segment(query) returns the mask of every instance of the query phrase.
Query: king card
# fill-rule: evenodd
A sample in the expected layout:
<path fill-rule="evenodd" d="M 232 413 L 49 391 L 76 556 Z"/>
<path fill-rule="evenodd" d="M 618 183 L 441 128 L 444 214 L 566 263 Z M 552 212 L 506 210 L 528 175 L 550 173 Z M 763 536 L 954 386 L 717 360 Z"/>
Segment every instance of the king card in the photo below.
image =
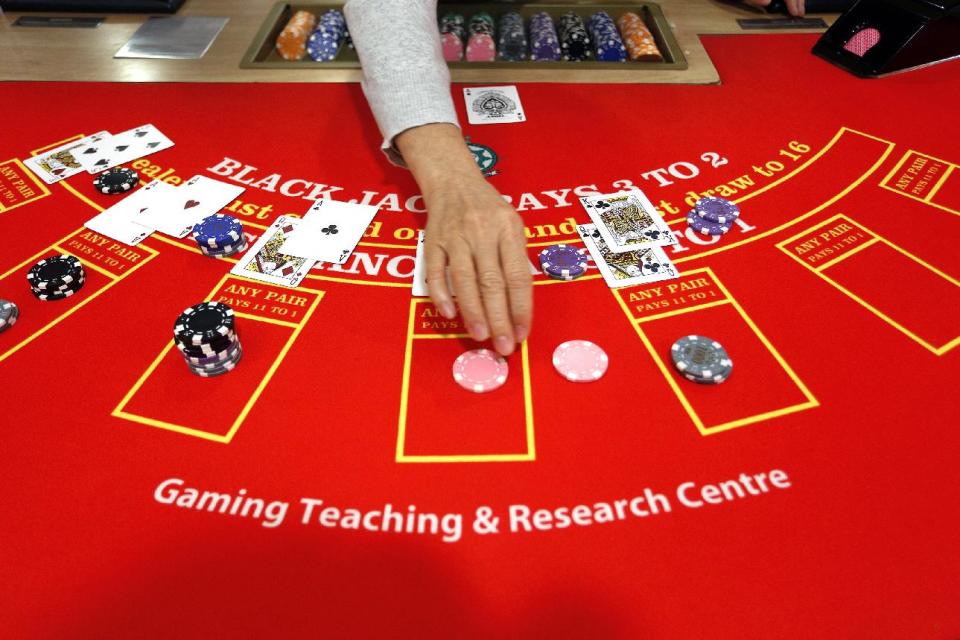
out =
<path fill-rule="evenodd" d="M 231 270 L 232 274 L 250 279 L 288 287 L 297 287 L 313 266 L 315 261 L 306 258 L 296 257 L 281 253 L 280 248 L 288 235 L 292 233 L 301 219 L 287 216 L 279 216 L 275 221 L 260 237 Z"/>
<path fill-rule="evenodd" d="M 611 194 L 580 197 L 581 203 L 599 232 L 612 252 L 625 252 L 644 247 L 674 245 L 677 241 L 666 223 L 644 194 L 638 190 Z"/>
<path fill-rule="evenodd" d="M 658 246 L 648 246 L 625 252 L 612 252 L 595 225 L 578 225 L 577 230 L 602 274 L 605 281 L 611 289 L 672 279 L 679 277 L 679 272 L 667 256 L 664 249 Z"/>
<path fill-rule="evenodd" d="M 85 149 L 89 145 L 97 144 L 110 136 L 109 132 L 102 131 L 97 133 L 60 146 L 23 160 L 24 164 L 35 174 L 48 184 L 54 184 L 64 179 L 82 172 L 84 168 L 78 157 L 78 151 Z"/>

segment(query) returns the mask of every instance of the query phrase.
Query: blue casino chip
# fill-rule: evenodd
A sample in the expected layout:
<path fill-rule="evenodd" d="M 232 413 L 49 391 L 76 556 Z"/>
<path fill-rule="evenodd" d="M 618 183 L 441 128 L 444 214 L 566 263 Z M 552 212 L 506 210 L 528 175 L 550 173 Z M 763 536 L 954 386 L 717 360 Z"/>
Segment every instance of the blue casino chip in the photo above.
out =
<path fill-rule="evenodd" d="M 239 220 L 231 216 L 219 213 L 207 217 L 193 227 L 192 236 L 199 246 L 214 249 L 221 249 L 226 246 L 237 244 L 243 239 L 243 228 Z"/>

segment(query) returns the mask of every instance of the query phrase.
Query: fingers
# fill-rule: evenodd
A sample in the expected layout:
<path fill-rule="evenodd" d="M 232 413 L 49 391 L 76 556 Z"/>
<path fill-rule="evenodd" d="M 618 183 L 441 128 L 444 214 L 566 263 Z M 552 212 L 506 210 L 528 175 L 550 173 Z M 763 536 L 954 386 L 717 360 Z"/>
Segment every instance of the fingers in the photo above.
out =
<path fill-rule="evenodd" d="M 456 315 L 456 309 L 452 299 L 452 295 L 449 289 L 446 274 L 447 255 L 441 247 L 428 242 L 424 248 L 425 279 L 432 302 L 446 319 L 453 319 Z"/>
<path fill-rule="evenodd" d="M 768 6 L 771 2 L 771 0 L 744 0 L 745 4 L 759 8 L 764 8 Z"/>
<path fill-rule="evenodd" d="M 500 259 L 506 283 L 506 290 L 513 327 L 514 338 L 516 342 L 523 342 L 527 337 L 532 326 L 533 304 L 532 286 L 533 278 L 530 272 L 523 233 L 522 224 L 518 222 L 515 226 L 520 228 L 511 231 L 506 238 L 501 239 L 500 250 Z"/>
<path fill-rule="evenodd" d="M 461 315 L 468 331 L 473 339 L 477 341 L 485 341 L 490 335 L 482 302 L 472 253 L 467 245 L 460 245 L 450 251 L 450 267 L 451 277 Z"/>
<path fill-rule="evenodd" d="M 496 351 L 505 356 L 513 353 L 515 342 L 504 273 L 500 261 L 500 248 L 494 238 L 494 241 L 482 244 L 476 257 L 477 279 L 488 325 L 490 329 Z"/>
<path fill-rule="evenodd" d="M 797 17 L 803 17 L 805 14 L 805 0 L 786 0 L 786 4 L 790 15 Z"/>
<path fill-rule="evenodd" d="M 510 355 L 529 334 L 532 321 L 532 279 L 527 251 L 523 223 L 516 211 L 484 182 L 479 185 L 476 195 L 468 200 L 455 193 L 450 201 L 443 199 L 432 204 L 431 217 L 427 226 L 423 260 L 426 283 L 432 300 L 441 315 L 449 319 L 456 317 L 457 308 L 469 336 L 480 343 L 492 338 L 492 348 L 504 356 Z"/>

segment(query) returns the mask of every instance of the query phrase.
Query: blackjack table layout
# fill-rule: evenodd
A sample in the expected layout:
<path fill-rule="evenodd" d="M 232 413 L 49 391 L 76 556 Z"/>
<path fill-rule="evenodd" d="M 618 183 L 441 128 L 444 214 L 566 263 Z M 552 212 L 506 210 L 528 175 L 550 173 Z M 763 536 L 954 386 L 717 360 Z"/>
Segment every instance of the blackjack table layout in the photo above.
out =
<path fill-rule="evenodd" d="M 459 386 L 451 371 L 461 353 L 491 344 L 472 342 L 460 319 L 445 319 L 426 296 L 411 295 L 419 234 L 429 215 L 411 173 L 388 162 L 355 65 L 280 64 L 257 53 L 282 12 L 266 0 L 242 3 L 187 1 L 177 15 L 231 18 L 204 57 L 194 60 L 112 58 L 146 17 L 112 13 L 94 30 L 14 25 L 28 13 L 5 13 L 0 30 L 0 298 L 17 306 L 0 335 L 0 636 L 7 638 L 431 637 L 726 638 L 960 638 L 960 400 L 960 61 L 872 79 L 862 79 L 811 53 L 824 29 L 744 32 L 736 19 L 758 17 L 740 6 L 693 0 L 663 0 L 656 8 L 678 63 L 663 68 L 601 67 L 454 64 L 452 92 L 461 127 L 489 181 L 522 215 L 534 285 L 535 318 L 530 336 L 507 359 L 501 388 L 478 394 Z M 591 222 L 579 198 L 642 190 L 677 240 L 664 249 L 678 274 L 671 279 L 611 288 L 592 256 L 582 277 L 558 280 L 541 271 L 539 252 L 556 244 L 585 247 L 576 226 Z M 86 228 L 86 221 L 154 180 L 178 187 L 197 175 L 243 188 L 222 211 L 243 223 L 236 255 L 211 255 L 190 238 L 156 232 L 131 246 Z M 247 278 L 231 271 L 279 217 L 299 218 L 323 198 L 377 206 L 380 210 L 346 263 L 317 263 L 295 288 Z M 101 192 L 88 171 L 49 184 L 30 169 L 30 158 L 101 131 L 121 132 L 149 122 L 174 145 L 122 164 L 138 173 L 128 195 Z M 227 305 L 244 355 L 225 376 L 193 376 L 172 330 L 183 309 L 205 301 Z M 516 86 L 527 118 L 512 124 L 469 125 L 462 89 L 481 83 Z M 691 334 L 719 342 L 732 364 L 719 385 L 691 382 L 676 368 L 672 344 Z M 558 344 L 589 340 L 606 354 L 604 375 L 588 382 L 568 380 L 554 365 Z M 733 201 L 741 213 L 723 235 L 703 235 L 688 225 L 687 214 L 706 195 Z M 65 254 L 58 295 L 38 289 L 35 264 Z"/>

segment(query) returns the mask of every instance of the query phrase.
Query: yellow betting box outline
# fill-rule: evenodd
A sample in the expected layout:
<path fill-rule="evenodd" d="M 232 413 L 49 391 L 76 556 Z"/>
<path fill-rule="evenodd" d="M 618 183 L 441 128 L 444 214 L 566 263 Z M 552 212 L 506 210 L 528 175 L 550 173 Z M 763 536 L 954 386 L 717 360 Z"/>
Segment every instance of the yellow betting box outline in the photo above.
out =
<path fill-rule="evenodd" d="M 140 262 L 121 275 L 110 273 L 80 256 L 76 256 L 85 267 L 103 274 L 110 281 L 104 286 L 87 295 L 79 296 L 76 303 L 64 312 L 33 333 L 0 354 L 0 363 L 4 360 L 91 302 L 112 287 L 118 282 L 140 268 L 159 254 L 155 250 L 140 246 L 148 255 Z M 24 278 L 27 269 L 34 264 L 43 256 L 53 251 L 65 254 L 75 255 L 60 245 L 84 230 L 82 226 L 56 241 L 12 268 L 0 275 L 0 280 L 22 274 Z M 24 279 L 24 287 L 29 286 Z"/>
<path fill-rule="evenodd" d="M 960 169 L 960 165 L 913 149 L 908 149 L 894 167 L 879 183 L 880 187 L 901 196 L 911 199 L 952 214 L 960 216 L 960 211 L 933 202 L 933 198 L 946 182 L 951 174 L 958 169 Z M 924 197 L 916 196 L 891 186 L 890 182 L 911 156 L 917 156 L 929 159 L 947 165 L 947 169 L 930 190 Z"/>
<path fill-rule="evenodd" d="M 823 280 L 914 341 L 938 356 L 944 355 L 960 343 L 960 335 L 941 346 L 931 344 L 854 293 L 828 276 L 825 272 L 828 268 L 837 264 L 878 243 L 885 245 L 932 272 L 955 286 L 960 287 L 959 281 L 876 233 L 848 215 L 840 213 L 776 244 L 780 250 Z M 852 250 L 817 267 L 813 267 L 795 255 L 786 247 L 793 241 L 818 229 L 834 223 L 840 219 L 847 220 L 874 237 Z"/>
<path fill-rule="evenodd" d="M 803 221 L 826 209 L 858 187 L 879 169 L 893 151 L 896 143 L 847 127 L 841 127 L 835 136 L 819 151 L 794 170 L 764 187 L 732 201 L 738 204 L 753 198 L 791 179 L 817 161 L 836 145 L 847 133 L 876 141 L 887 146 L 884 150 L 869 168 L 864 171 L 859 177 L 829 199 L 812 209 L 780 224 L 748 238 L 693 255 L 672 260 L 676 264 L 696 260 L 766 238 Z M 686 217 L 667 222 L 670 225 L 686 224 Z"/>
<path fill-rule="evenodd" d="M 398 428 L 398 434 L 395 460 L 399 463 L 446 463 L 513 462 L 532 461 L 536 460 L 532 395 L 529 368 L 528 346 L 526 340 L 520 346 L 524 400 L 525 430 L 527 450 L 523 453 L 497 454 L 423 455 L 408 455 L 405 451 L 405 444 L 413 342 L 417 340 L 468 338 L 468 334 L 415 334 L 416 312 L 418 305 L 431 304 L 428 298 L 412 298 L 410 306 L 407 338 L 405 346 Z"/>
<path fill-rule="evenodd" d="M 226 434 L 218 434 L 187 426 L 163 421 L 125 411 L 125 407 L 144 384 L 174 346 L 172 340 L 165 346 L 111 413 L 113 417 L 124 419 L 144 425 L 167 430 L 223 444 L 229 444 L 268 384 L 291 347 L 323 298 L 326 292 L 301 287 L 297 287 L 291 291 L 308 292 L 317 296 L 299 323 L 295 323 L 236 312 L 236 316 L 252 321 L 257 321 L 292 328 L 292 333 L 246 403 Z M 243 279 L 228 273 L 223 276 L 207 297 L 210 298 L 219 291 L 228 279 Z"/>
<path fill-rule="evenodd" d="M 11 165 L 16 167 L 21 171 L 19 172 L 39 189 L 40 194 L 32 198 L 17 203 L 8 207 L 0 204 L 0 213 L 5 213 L 34 202 L 35 202 L 52 194 L 46 184 L 36 178 L 23 162 L 16 158 L 12 158 L 4 161 L 0 161 L 0 167 L 7 165 Z"/>
<path fill-rule="evenodd" d="M 633 316 L 619 289 L 612 290 L 617 301 L 664 377 L 701 435 L 706 436 L 765 421 L 819 406 L 819 402 L 726 288 L 709 267 L 684 272 L 684 276 L 700 273 L 707 274 L 724 295 L 724 299 L 638 319 Z M 715 425 L 705 425 L 690 403 L 670 369 L 655 349 L 641 326 L 645 323 L 727 304 L 732 306 L 805 397 L 805 402 Z"/>

